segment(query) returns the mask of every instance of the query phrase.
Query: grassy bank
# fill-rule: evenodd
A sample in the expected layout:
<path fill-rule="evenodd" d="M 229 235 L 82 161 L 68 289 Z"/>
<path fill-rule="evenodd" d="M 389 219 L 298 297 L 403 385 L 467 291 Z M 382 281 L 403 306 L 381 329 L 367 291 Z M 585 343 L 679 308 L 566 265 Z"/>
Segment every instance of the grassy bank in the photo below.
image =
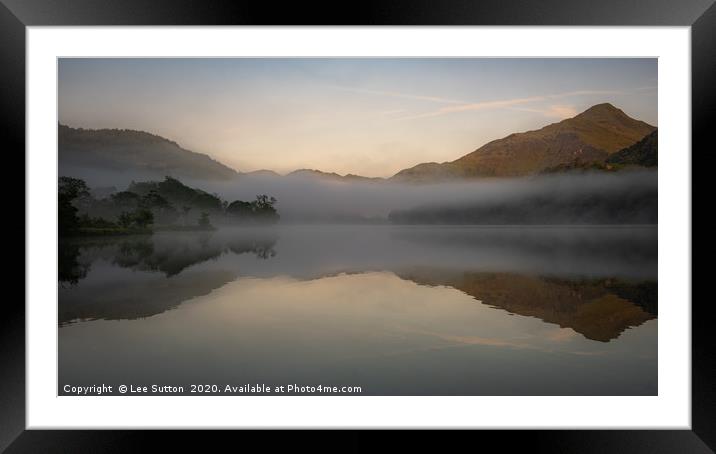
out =
<path fill-rule="evenodd" d="M 130 227 L 126 228 L 122 227 L 84 227 L 80 228 L 75 232 L 67 236 L 73 237 L 82 236 L 113 236 L 136 235 L 147 235 L 156 232 L 200 232 L 215 231 L 217 227 L 211 226 L 204 226 L 192 225 L 188 226 L 174 225 L 156 225 L 149 228 Z"/>
<path fill-rule="evenodd" d="M 90 227 L 78 228 L 77 232 L 68 236 L 111 236 L 134 235 L 141 235 L 152 234 L 154 230 L 151 228 L 140 228 L 106 227 L 98 228 Z"/>
<path fill-rule="evenodd" d="M 181 225 L 155 225 L 152 229 L 156 232 L 164 231 L 169 232 L 196 232 L 215 231 L 216 227 L 210 225 L 206 226 L 194 225 L 189 225 L 185 226 Z"/>

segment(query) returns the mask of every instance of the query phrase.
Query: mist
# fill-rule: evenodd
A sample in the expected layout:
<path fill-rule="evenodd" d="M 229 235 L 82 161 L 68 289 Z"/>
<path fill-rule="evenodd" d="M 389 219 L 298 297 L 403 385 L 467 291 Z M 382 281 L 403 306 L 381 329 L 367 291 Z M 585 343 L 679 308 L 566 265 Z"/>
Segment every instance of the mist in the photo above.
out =
<path fill-rule="evenodd" d="M 585 221 L 612 222 L 656 223 L 658 178 L 656 171 L 629 171 L 616 173 L 584 173 L 496 179 L 453 183 L 413 184 L 390 182 L 355 182 L 301 176 L 241 175 L 235 179 L 219 182 L 214 181 L 181 179 L 184 183 L 217 195 L 228 202 L 236 200 L 253 200 L 257 194 L 267 194 L 278 199 L 277 207 L 283 223 L 324 222 L 387 222 L 391 211 L 393 221 L 403 223 L 442 223 L 434 218 L 446 217 L 445 223 L 475 223 L 474 216 L 464 216 L 465 211 L 479 212 L 484 218 L 486 209 L 495 222 L 517 223 L 542 209 L 542 214 L 534 218 L 536 223 L 548 221 L 551 216 L 556 223 Z M 113 187 L 118 191 L 124 190 L 131 181 L 158 180 L 164 177 L 149 173 L 143 175 L 73 168 L 65 168 L 63 174 L 85 179 L 92 188 Z M 457 212 L 464 215 L 458 219 Z"/>

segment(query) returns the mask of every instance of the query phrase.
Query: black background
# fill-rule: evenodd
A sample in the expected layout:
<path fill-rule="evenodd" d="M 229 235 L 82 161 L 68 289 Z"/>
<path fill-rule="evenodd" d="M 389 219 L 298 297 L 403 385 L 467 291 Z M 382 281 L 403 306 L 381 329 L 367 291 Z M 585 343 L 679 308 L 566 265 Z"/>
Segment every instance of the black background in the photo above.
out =
<path fill-rule="evenodd" d="M 8 234 L 25 235 L 24 202 L 14 193 L 24 185 L 25 151 L 25 27 L 36 25 L 446 25 L 550 25 L 571 26 L 594 25 L 662 25 L 692 26 L 692 185 L 696 174 L 712 171 L 715 147 L 711 132 L 716 105 L 716 7 L 711 0 L 610 0 L 606 1 L 572 0 L 491 0 L 485 1 L 453 0 L 447 1 L 411 0 L 344 2 L 315 2 L 155 0 L 0 0 L 0 134 L 4 163 L 2 188 L 6 191 L 4 228 Z M 25 431 L 25 299 L 10 291 L 19 288 L 25 262 L 23 249 L 23 265 L 6 260 L 4 281 L 6 292 L 1 301 L 0 330 L 0 447 L 9 453 L 92 452 L 139 452 L 176 447 L 201 451 L 253 449 L 273 451 L 291 449 L 339 452 L 388 450 L 404 452 L 415 447 L 443 452 L 450 450 L 480 450 L 603 453 L 608 452 L 661 453 L 712 452 L 716 444 L 716 370 L 711 330 L 713 298 L 694 292 L 705 287 L 705 280 L 693 279 L 692 325 L 692 431 L 624 431 L 441 431 L 437 432 L 337 431 L 282 431 L 278 433 L 266 431 L 49 431 Z M 692 188 L 692 226 L 700 226 L 693 211 L 694 204 L 711 200 L 709 187 Z M 707 257 L 714 246 L 705 240 L 696 249 L 696 257 Z M 10 241 L 18 251 L 3 250 L 6 257 L 20 257 L 20 241 Z M 692 267 L 693 276 L 706 275 L 706 267 Z M 704 219 L 711 204 L 705 204 L 699 217 Z M 54 226 L 46 226 L 48 234 L 54 234 Z M 703 236 L 692 232 L 692 242 Z M 703 220 L 701 228 L 710 226 Z"/>

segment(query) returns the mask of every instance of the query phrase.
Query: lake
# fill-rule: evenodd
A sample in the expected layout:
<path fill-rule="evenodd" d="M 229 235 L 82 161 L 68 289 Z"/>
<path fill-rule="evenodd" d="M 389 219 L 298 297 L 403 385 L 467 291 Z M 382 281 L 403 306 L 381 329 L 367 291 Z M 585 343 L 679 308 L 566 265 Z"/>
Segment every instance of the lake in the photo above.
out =
<path fill-rule="evenodd" d="M 146 236 L 79 238 L 61 241 L 59 252 L 59 395 L 74 394 L 65 387 L 101 385 L 125 385 L 171 387 L 178 394 L 195 395 L 192 390 L 224 395 L 229 384 L 232 394 L 267 394 L 262 387 L 285 387 L 284 394 L 407 395 L 657 395 L 657 226 L 358 226 L 301 225 L 258 228 L 223 228 L 213 232 L 156 233 Z"/>

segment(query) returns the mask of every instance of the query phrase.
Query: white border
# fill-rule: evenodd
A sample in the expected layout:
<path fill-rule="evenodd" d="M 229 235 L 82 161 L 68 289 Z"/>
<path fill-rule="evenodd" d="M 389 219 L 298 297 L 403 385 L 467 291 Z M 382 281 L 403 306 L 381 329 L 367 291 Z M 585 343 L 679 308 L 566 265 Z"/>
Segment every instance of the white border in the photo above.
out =
<path fill-rule="evenodd" d="M 690 204 L 690 27 L 463 27 L 457 28 L 435 27 L 268 28 L 148 27 L 27 27 L 27 282 L 27 428 L 176 428 L 283 427 L 471 427 L 500 428 L 690 428 L 690 302 Z M 307 397 L 57 397 L 57 371 L 56 234 L 56 115 L 57 83 L 56 60 L 58 56 L 555 56 L 658 56 L 659 136 L 660 145 L 659 190 L 659 396 L 647 397 L 422 397 L 327 396 Z"/>

